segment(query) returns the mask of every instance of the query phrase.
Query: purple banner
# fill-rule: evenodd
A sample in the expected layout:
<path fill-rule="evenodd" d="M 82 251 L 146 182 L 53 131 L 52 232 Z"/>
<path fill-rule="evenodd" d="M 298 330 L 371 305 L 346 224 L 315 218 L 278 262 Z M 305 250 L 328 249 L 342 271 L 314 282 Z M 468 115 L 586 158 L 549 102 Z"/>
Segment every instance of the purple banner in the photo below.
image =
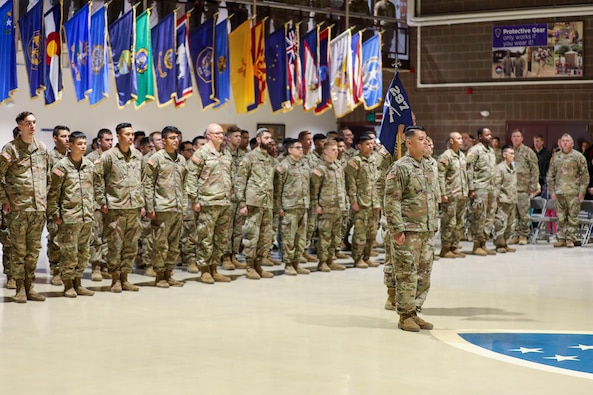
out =
<path fill-rule="evenodd" d="M 548 28 L 546 24 L 535 24 L 531 25 L 493 26 L 493 42 L 492 46 L 495 48 L 512 47 L 542 46 L 546 46 L 548 42 Z"/>

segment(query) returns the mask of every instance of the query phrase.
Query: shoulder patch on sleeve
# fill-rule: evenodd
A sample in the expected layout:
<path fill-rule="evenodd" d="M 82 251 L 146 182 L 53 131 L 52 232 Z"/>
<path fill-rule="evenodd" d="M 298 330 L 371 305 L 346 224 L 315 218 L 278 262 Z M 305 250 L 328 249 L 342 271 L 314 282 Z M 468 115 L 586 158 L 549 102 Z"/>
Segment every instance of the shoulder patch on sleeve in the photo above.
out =
<path fill-rule="evenodd" d="M 348 160 L 348 165 L 354 168 L 355 169 L 359 168 L 358 167 L 358 166 L 354 160 L 350 160 L 349 162 Z"/>
<path fill-rule="evenodd" d="M 313 168 L 312 173 L 318 176 L 321 176 L 322 175 L 320 171 L 318 169 L 314 169 Z"/>
<path fill-rule="evenodd" d="M 5 151 L 1 153 L 2 157 L 9 162 L 13 159 L 12 158 L 10 154 L 7 152 Z"/>
<path fill-rule="evenodd" d="M 100 157 L 98 158 L 94 161 L 94 164 L 99 165 L 97 164 L 101 164 L 101 159 Z"/>
<path fill-rule="evenodd" d="M 448 162 L 447 158 L 443 156 L 444 157 L 441 157 L 439 161 L 444 164 L 447 164 Z"/>
<path fill-rule="evenodd" d="M 192 158 L 192 161 L 196 164 L 200 164 L 201 162 L 201 158 L 195 155 L 192 155 L 191 160 Z"/>
<path fill-rule="evenodd" d="M 155 162 L 153 158 L 151 157 L 152 158 L 148 159 L 147 164 L 151 165 L 149 166 L 154 166 L 155 164 Z"/>
<path fill-rule="evenodd" d="M 395 176 L 393 172 L 391 172 L 387 174 L 386 179 L 387 180 L 393 179 Z"/>
<path fill-rule="evenodd" d="M 63 171 L 56 167 L 55 169 L 54 167 L 53 173 L 60 177 L 63 177 L 64 175 Z"/>
<path fill-rule="evenodd" d="M 282 173 L 284 172 L 284 168 L 281 166 L 277 166 L 276 169 L 277 172 Z"/>

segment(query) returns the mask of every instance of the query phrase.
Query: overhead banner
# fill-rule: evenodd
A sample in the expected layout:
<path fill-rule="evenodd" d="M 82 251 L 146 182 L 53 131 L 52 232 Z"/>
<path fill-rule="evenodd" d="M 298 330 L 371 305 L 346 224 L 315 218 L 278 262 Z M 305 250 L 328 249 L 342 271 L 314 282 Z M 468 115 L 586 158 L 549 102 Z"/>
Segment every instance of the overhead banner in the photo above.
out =
<path fill-rule="evenodd" d="M 583 77 L 583 22 L 557 22 L 548 24 L 514 25 L 494 26 L 492 33 L 492 77 L 496 79 L 551 78 Z"/>

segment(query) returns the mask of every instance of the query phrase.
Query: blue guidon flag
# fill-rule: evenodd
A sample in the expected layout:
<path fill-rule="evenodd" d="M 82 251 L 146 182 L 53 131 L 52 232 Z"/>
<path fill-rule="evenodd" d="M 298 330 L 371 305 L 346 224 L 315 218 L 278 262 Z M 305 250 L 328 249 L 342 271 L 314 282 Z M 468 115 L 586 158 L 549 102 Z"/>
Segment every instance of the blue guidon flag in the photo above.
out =
<path fill-rule="evenodd" d="M 593 379 L 593 333 L 559 333 L 537 332 L 468 332 L 456 334 L 461 338 L 472 345 L 486 351 L 483 355 L 525 366 L 575 376 Z M 481 353 L 480 351 L 449 342 L 449 343 L 470 351 Z"/>

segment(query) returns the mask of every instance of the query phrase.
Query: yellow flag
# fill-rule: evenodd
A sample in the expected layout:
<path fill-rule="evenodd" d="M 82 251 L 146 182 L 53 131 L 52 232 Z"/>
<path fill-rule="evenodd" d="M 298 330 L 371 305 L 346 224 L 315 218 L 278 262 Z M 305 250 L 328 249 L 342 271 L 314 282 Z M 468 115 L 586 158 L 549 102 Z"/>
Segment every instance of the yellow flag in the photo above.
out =
<path fill-rule="evenodd" d="M 248 106 L 253 104 L 255 95 L 254 84 L 254 77 L 252 53 L 251 47 L 252 43 L 251 26 L 251 20 L 247 20 L 229 34 L 230 79 L 236 108 L 238 114 L 247 112 Z"/>

